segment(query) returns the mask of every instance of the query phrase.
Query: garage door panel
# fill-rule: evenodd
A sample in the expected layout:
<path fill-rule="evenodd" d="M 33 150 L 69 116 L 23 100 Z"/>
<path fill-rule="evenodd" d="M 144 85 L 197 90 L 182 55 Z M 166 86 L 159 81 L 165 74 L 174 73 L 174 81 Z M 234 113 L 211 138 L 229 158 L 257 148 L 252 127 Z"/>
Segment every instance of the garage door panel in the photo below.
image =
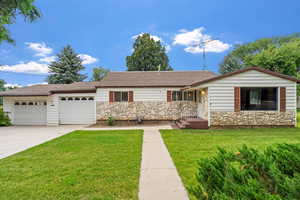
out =
<path fill-rule="evenodd" d="M 68 101 L 69 97 L 64 97 L 60 99 L 59 106 L 59 112 L 60 124 L 91 124 L 95 123 L 95 112 L 96 112 L 95 108 L 95 104 L 94 100 L 86 100 L 90 98 L 91 97 L 76 97 L 72 98 L 73 100 L 69 100 Z M 74 100 L 75 99 L 76 98 L 81 100 Z"/>
<path fill-rule="evenodd" d="M 43 104 L 45 103 L 39 103 L 39 105 L 29 105 L 29 102 L 24 102 L 27 104 L 25 105 L 14 105 L 14 119 L 13 121 L 15 125 L 45 125 L 47 120 L 47 116 L 46 114 L 47 110 L 46 105 Z"/>

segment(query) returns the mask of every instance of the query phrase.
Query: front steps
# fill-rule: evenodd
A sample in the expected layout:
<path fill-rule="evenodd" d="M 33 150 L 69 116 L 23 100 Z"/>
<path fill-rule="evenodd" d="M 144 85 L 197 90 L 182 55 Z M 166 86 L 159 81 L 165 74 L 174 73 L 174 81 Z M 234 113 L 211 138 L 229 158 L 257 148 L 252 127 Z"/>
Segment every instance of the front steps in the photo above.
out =
<path fill-rule="evenodd" d="M 200 118 L 184 118 L 186 119 L 181 119 L 175 122 L 175 124 L 179 127 L 177 128 L 184 129 L 206 129 L 210 128 L 208 126 L 208 120 Z"/>

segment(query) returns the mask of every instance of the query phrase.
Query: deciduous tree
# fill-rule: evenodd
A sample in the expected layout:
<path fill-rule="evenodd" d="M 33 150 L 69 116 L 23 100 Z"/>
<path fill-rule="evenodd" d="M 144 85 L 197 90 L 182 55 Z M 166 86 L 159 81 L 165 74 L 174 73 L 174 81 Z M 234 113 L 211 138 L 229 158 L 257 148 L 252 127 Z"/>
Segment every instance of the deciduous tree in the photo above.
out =
<path fill-rule="evenodd" d="M 99 81 L 103 79 L 107 74 L 110 70 L 106 69 L 102 67 L 97 67 L 93 69 L 93 76 L 92 81 Z"/>
<path fill-rule="evenodd" d="M 7 28 L 7 26 L 15 23 L 16 19 L 17 16 L 20 15 L 24 17 L 26 21 L 32 22 L 39 18 L 40 18 L 41 15 L 37 8 L 33 4 L 35 0 L 0 0 L 0 44 L 4 41 L 11 43 L 15 42 L 14 41 L 11 37 L 9 32 Z"/>
<path fill-rule="evenodd" d="M 300 66 L 300 53 L 299 55 L 300 47 L 300 39 L 299 34 L 293 34 L 286 36 L 282 37 L 266 38 L 257 40 L 253 42 L 248 43 L 241 45 L 236 45 L 233 51 L 228 54 L 220 65 L 220 70 L 219 70 L 222 74 L 234 71 L 241 69 L 245 67 L 254 66 L 258 66 L 263 67 L 270 70 L 282 73 L 292 76 L 297 76 L 297 73 Z"/>
<path fill-rule="evenodd" d="M 126 60 L 127 64 L 128 71 L 157 71 L 159 70 L 164 71 L 168 71 L 172 70 L 171 66 L 169 65 L 169 61 L 168 56 L 167 56 L 165 47 L 162 45 L 160 41 L 156 41 L 152 38 L 150 34 L 146 33 L 137 37 L 134 43 L 133 48 L 133 52 L 131 56 L 127 56 Z"/>

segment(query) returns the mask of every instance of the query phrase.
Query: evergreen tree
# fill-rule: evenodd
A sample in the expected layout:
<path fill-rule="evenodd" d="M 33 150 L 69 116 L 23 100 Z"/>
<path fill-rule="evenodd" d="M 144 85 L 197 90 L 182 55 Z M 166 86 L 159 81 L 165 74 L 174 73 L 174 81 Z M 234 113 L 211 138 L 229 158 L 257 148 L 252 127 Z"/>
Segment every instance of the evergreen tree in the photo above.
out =
<path fill-rule="evenodd" d="M 82 64 L 82 60 L 79 58 L 78 54 L 76 54 L 70 45 L 68 45 L 57 55 L 58 59 L 59 60 L 52 62 L 49 66 L 49 71 L 50 75 L 48 76 L 47 80 L 49 84 L 70 84 L 70 83 L 83 81 L 86 77 L 86 76 L 79 73 L 79 72 L 85 68 Z"/>
<path fill-rule="evenodd" d="M 169 60 L 167 55 L 166 54 L 166 50 L 164 46 L 163 45 L 162 46 L 160 41 L 156 41 L 152 39 L 150 34 L 146 33 L 145 34 L 138 36 L 133 46 L 134 51 L 133 52 L 131 56 L 127 56 L 126 60 L 127 64 L 128 71 L 158 71 L 159 69 L 162 71 L 171 71 L 172 69 L 170 65 L 169 64 Z"/>

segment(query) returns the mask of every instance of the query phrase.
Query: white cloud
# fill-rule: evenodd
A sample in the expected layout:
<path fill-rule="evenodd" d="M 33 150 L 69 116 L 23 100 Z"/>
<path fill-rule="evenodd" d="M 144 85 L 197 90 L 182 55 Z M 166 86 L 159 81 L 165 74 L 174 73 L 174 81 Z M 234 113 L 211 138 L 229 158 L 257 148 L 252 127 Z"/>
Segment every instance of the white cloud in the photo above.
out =
<path fill-rule="evenodd" d="M 86 65 L 94 63 L 98 61 L 98 59 L 86 54 L 80 54 L 78 55 L 82 60 L 83 61 L 82 64 L 86 64 Z"/>
<path fill-rule="evenodd" d="M 40 85 L 47 85 L 49 83 L 47 82 L 40 82 L 42 83 L 37 83 L 27 84 L 26 86 Z"/>
<path fill-rule="evenodd" d="M 159 36 L 151 35 L 150 33 L 150 38 L 154 40 L 155 41 L 161 41 L 162 42 L 163 41 Z M 132 36 L 132 39 L 136 39 L 140 36 L 143 36 L 141 35 L 146 34 L 142 32 L 142 33 Z"/>
<path fill-rule="evenodd" d="M 212 36 L 203 33 L 205 27 L 201 27 L 190 31 L 183 29 L 179 30 L 180 34 L 179 32 L 174 38 L 173 45 L 181 45 L 186 46 L 185 51 L 191 53 L 199 53 L 203 52 L 203 46 L 199 45 L 200 44 L 206 41 L 208 41 L 205 45 L 204 43 L 205 51 L 208 52 L 212 52 L 219 53 L 227 50 L 232 46 L 219 40 L 213 40 Z"/>
<path fill-rule="evenodd" d="M 0 71 L 13 72 L 20 73 L 37 74 L 47 74 L 48 72 L 48 66 L 47 64 L 43 64 L 33 61 L 31 61 L 27 63 L 21 63 L 14 65 L 6 65 L 0 66 Z"/>
<path fill-rule="evenodd" d="M 56 56 L 49 56 L 41 58 L 38 60 L 41 62 L 47 63 L 50 63 L 56 60 Z"/>
<path fill-rule="evenodd" d="M 27 42 L 24 44 L 26 44 L 28 48 L 36 52 L 35 56 L 44 57 L 45 57 L 53 52 L 53 49 L 49 47 L 48 48 L 44 42 L 39 43 Z"/>
<path fill-rule="evenodd" d="M 14 87 L 12 88 L 17 87 L 22 87 L 22 85 L 16 84 L 12 84 L 8 83 L 3 86 L 6 88 L 11 88 Z"/>
<path fill-rule="evenodd" d="M 171 50 L 171 46 L 167 44 L 166 46 L 165 44 L 165 49 L 167 53 Z"/>
<path fill-rule="evenodd" d="M 151 35 L 150 33 L 150 38 L 157 42 L 158 41 L 160 41 L 163 46 L 165 46 L 166 52 L 169 52 L 171 50 L 171 46 L 168 44 L 163 40 L 162 39 L 161 37 L 155 35 Z M 142 32 L 142 33 L 132 36 L 132 40 L 133 38 L 134 40 L 138 38 L 138 37 L 144 35 L 142 34 L 146 34 Z"/>

